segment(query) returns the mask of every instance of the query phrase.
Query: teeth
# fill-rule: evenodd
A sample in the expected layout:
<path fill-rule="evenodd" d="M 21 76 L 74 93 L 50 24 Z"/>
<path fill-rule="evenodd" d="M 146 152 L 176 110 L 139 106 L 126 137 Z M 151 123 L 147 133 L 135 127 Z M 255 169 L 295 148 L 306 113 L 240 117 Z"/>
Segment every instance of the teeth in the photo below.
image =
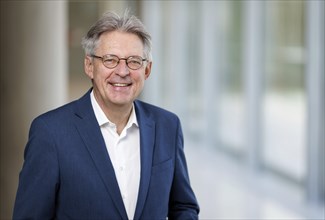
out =
<path fill-rule="evenodd" d="M 120 83 L 114 83 L 113 86 L 121 87 L 125 87 L 129 85 L 128 84 Z"/>

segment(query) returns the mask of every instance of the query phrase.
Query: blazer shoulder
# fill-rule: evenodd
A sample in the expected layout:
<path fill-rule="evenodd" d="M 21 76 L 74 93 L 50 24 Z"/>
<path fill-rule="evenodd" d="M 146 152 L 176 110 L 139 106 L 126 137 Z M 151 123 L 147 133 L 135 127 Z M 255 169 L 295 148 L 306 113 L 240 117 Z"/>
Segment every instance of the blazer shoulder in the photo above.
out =
<path fill-rule="evenodd" d="M 154 119 L 157 120 L 161 119 L 162 120 L 166 120 L 179 121 L 179 117 L 174 113 L 170 111 L 165 109 L 148 103 L 138 100 L 136 100 L 135 103 L 136 110 L 138 113 L 136 114 L 145 114 L 146 116 Z"/>
<path fill-rule="evenodd" d="M 51 110 L 41 114 L 42 115 L 37 116 L 33 121 L 42 120 L 49 121 L 53 120 L 66 119 L 70 114 L 70 117 L 73 112 L 74 106 L 76 101 L 73 101 L 57 108 Z"/>

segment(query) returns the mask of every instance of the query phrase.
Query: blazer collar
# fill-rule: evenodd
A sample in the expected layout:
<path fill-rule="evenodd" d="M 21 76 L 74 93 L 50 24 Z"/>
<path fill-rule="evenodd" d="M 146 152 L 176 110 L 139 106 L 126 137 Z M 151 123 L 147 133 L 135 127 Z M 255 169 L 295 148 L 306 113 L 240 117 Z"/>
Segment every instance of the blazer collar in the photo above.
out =
<path fill-rule="evenodd" d="M 75 116 L 75 125 L 81 137 L 84 142 L 91 157 L 102 179 L 111 198 L 120 214 L 122 219 L 127 219 L 127 214 L 125 210 L 124 205 L 115 175 L 114 169 L 108 154 L 103 137 L 92 107 L 90 99 L 90 95 L 91 89 L 85 95 L 76 102 Z"/>
<path fill-rule="evenodd" d="M 140 148 L 141 170 L 140 184 L 139 188 L 138 199 L 134 219 L 140 219 L 145 203 L 147 197 L 149 186 L 151 175 L 151 170 L 153 158 L 153 153 L 155 141 L 154 136 L 155 138 L 155 121 L 153 120 L 151 115 L 144 106 L 142 102 L 138 101 L 135 101 L 135 108 L 138 121 L 140 129 Z"/>

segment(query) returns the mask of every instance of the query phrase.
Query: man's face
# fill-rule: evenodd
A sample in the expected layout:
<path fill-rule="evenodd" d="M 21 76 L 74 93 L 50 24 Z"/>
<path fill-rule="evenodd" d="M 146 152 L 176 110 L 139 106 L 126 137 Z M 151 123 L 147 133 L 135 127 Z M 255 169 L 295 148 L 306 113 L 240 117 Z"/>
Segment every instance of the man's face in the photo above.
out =
<path fill-rule="evenodd" d="M 151 62 L 145 61 L 144 60 L 143 65 L 140 69 L 134 70 L 128 68 L 125 60 L 121 60 L 117 66 L 111 69 L 104 66 L 101 59 L 93 58 L 86 56 L 84 64 L 85 64 L 85 71 L 88 76 L 93 82 L 93 88 L 96 99 L 102 107 L 119 106 L 123 107 L 132 105 L 132 103 L 140 94 L 144 86 L 144 81 L 149 77 L 151 69 Z M 101 57 L 107 54 L 117 55 L 120 58 L 127 58 L 130 56 L 140 56 L 144 58 L 144 52 L 143 43 L 137 35 L 133 34 L 116 31 L 112 32 L 107 32 L 102 34 L 99 39 L 99 43 L 95 55 Z"/>

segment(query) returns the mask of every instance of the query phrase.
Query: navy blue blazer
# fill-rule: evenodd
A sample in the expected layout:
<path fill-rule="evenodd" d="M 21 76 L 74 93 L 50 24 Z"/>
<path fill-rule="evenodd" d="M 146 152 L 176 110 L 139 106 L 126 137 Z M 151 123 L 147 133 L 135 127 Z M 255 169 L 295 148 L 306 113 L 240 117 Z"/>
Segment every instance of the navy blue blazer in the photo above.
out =
<path fill-rule="evenodd" d="M 38 117 L 32 123 L 24 155 L 25 161 L 19 179 L 19 185 L 14 208 L 13 219 L 81 219 L 97 220 L 102 219 L 109 220 L 128 219 L 113 168 L 97 121 L 91 105 L 90 96 L 90 90 L 82 98 Z M 134 219 L 146 219 L 150 220 L 167 219 L 198 219 L 199 208 L 194 194 L 190 185 L 185 157 L 183 150 L 183 137 L 180 122 L 177 116 L 160 108 L 135 100 L 135 108 L 140 130 L 141 174 L 138 199 Z"/>

